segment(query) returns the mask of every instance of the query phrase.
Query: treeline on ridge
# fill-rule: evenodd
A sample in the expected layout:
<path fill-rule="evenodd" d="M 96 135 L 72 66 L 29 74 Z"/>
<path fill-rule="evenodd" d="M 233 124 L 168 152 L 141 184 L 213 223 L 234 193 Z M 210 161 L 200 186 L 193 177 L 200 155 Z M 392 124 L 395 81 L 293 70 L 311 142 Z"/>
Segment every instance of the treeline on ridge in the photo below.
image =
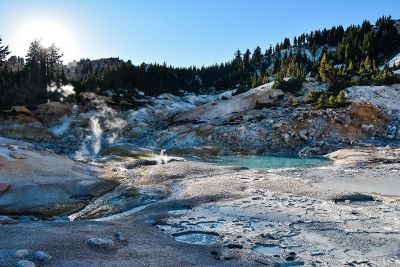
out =
<path fill-rule="evenodd" d="M 84 91 L 94 91 L 100 94 L 114 93 L 115 101 L 130 99 L 137 96 L 138 89 L 148 95 L 158 95 L 164 93 L 180 94 L 182 91 L 199 93 L 229 89 L 239 85 L 242 91 L 273 80 L 278 84 L 291 79 L 302 80 L 308 75 L 328 83 L 331 92 L 337 94 L 344 88 L 351 85 L 390 84 L 400 82 L 398 76 L 392 73 L 393 68 L 385 65 L 387 59 L 400 51 L 400 36 L 392 18 L 383 16 L 373 25 L 367 20 L 360 25 L 353 25 L 345 28 L 341 26 L 320 30 L 294 37 L 292 41 L 287 38 L 264 51 L 258 46 L 252 52 L 248 49 L 244 52 L 237 50 L 230 62 L 200 67 L 175 67 L 165 64 L 147 64 L 135 65 L 130 61 L 119 60 L 119 64 L 96 69 L 92 60 L 82 59 L 76 63 L 78 72 L 65 75 L 66 67 L 61 64 L 61 53 L 56 46 L 45 48 L 37 41 L 32 42 L 25 59 L 16 59 L 22 67 L 11 69 L 6 58 L 10 52 L 8 48 L 0 43 L 0 106 L 3 108 L 18 104 L 31 105 L 45 101 L 51 97 L 48 88 L 51 83 L 60 85 L 69 83 L 73 84 L 77 93 Z M 296 91 L 299 83 L 293 82 L 296 87 L 288 86 L 288 90 Z"/>

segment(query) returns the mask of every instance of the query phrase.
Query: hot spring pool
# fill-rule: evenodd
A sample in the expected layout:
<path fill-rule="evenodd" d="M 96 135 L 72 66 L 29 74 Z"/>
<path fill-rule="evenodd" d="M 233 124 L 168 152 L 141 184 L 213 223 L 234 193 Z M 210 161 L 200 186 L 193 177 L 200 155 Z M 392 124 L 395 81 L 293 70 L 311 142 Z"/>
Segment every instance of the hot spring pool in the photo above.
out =
<path fill-rule="evenodd" d="M 328 159 L 320 157 L 316 158 L 307 158 L 284 156 L 219 156 L 205 159 L 205 161 L 215 164 L 225 166 L 231 166 L 246 167 L 252 169 L 269 169 L 286 168 L 303 167 L 318 166 L 328 164 L 333 161 Z"/>

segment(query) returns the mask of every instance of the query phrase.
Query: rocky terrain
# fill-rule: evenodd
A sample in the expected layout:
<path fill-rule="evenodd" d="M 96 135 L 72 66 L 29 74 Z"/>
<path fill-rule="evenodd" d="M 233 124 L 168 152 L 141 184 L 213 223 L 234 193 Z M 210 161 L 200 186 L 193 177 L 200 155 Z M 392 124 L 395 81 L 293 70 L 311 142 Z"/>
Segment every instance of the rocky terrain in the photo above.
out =
<path fill-rule="evenodd" d="M 185 94 L 178 96 L 166 94 L 155 97 L 141 97 L 135 109 L 121 109 L 111 98 L 87 92 L 80 95 L 76 103 L 51 102 L 30 108 L 19 106 L 0 113 L 0 225 L 2 236 L 0 243 L 0 266 L 153 266 L 189 266 L 260 266 L 274 264 L 278 266 L 400 266 L 399 241 L 399 175 L 400 167 L 398 143 L 399 135 L 399 85 L 375 87 L 350 87 L 345 90 L 350 104 L 345 108 L 316 110 L 302 101 L 309 91 L 326 90 L 328 85 L 311 80 L 304 83 L 301 93 L 295 96 L 301 103 L 296 106 L 289 105 L 289 100 L 293 95 L 266 84 L 239 94 L 236 89 L 219 94 L 201 95 Z M 333 161 L 320 166 L 282 169 L 250 169 L 238 166 L 222 166 L 203 161 L 209 156 L 224 155 L 262 155 L 272 153 L 310 155 L 325 155 Z"/>
<path fill-rule="evenodd" d="M 399 243 L 400 224 L 397 219 L 399 215 L 399 150 L 387 148 L 355 148 L 337 151 L 327 156 L 335 161 L 319 167 L 280 169 L 249 169 L 238 167 L 224 167 L 202 162 L 152 154 L 140 159 L 132 157 L 121 157 L 97 163 L 101 168 L 80 164 L 71 167 L 76 173 L 70 172 L 69 177 L 79 177 L 81 183 L 89 185 L 83 194 L 79 186 L 57 179 L 57 174 L 45 169 L 38 170 L 36 175 L 14 179 L 7 178 L 16 171 L 3 165 L 0 181 L 2 188 L 0 199 L 3 203 L 8 200 L 22 200 L 19 188 L 27 180 L 36 185 L 29 187 L 28 194 L 33 203 L 39 203 L 37 207 L 28 206 L 23 202 L 5 206 L 1 206 L 0 226 L 3 234 L 0 244 L 0 266 L 7 266 L 65 266 L 158 266 L 161 260 L 166 266 L 187 265 L 212 266 L 261 266 L 273 263 L 283 266 L 314 266 L 327 265 L 344 266 L 400 266 Z M 3 157 L 12 162 L 12 166 L 29 166 L 30 162 L 41 159 L 36 153 L 45 154 L 44 166 L 50 166 L 56 155 L 39 150 L 28 149 L 26 143 L 2 139 L 8 150 L 3 149 Z M 84 168 L 91 168 L 94 173 L 90 176 L 78 175 Z M 58 202 L 72 203 L 68 210 L 64 204 L 60 210 Z M 46 214 L 39 206 L 49 205 Z M 85 207 L 77 211 L 75 206 L 83 203 Z M 42 187 L 43 177 L 47 177 L 46 187 Z M 53 194 L 57 195 L 57 199 L 47 199 Z M 68 198 L 63 193 L 74 194 Z"/>
<path fill-rule="evenodd" d="M 79 97 L 80 101 L 75 104 L 47 103 L 30 110 L 25 107 L 16 107 L 0 115 L 0 134 L 5 137 L 21 139 L 34 142 L 77 159 L 85 160 L 95 158 L 100 152 L 103 156 L 112 152 L 124 153 L 141 148 L 160 150 L 164 149 L 174 154 L 222 154 L 231 153 L 250 154 L 289 153 L 305 155 L 322 155 L 340 148 L 349 147 L 355 144 L 395 145 L 400 137 L 398 119 L 399 85 L 353 87 L 347 88 L 346 93 L 350 105 L 344 108 L 316 110 L 310 105 L 302 102 L 306 94 L 311 91 L 327 90 L 326 84 L 310 80 L 303 84 L 303 89 L 295 96 L 301 103 L 296 106 L 291 106 L 288 101 L 294 95 L 277 89 L 272 89 L 272 82 L 239 94 L 235 93 L 237 89 L 220 94 L 204 95 L 187 94 L 182 96 L 164 94 L 157 97 L 145 97 L 138 99 L 138 108 L 123 110 L 113 102 L 111 98 L 90 93 L 82 93 Z M 122 146 L 126 152 L 120 151 Z"/>

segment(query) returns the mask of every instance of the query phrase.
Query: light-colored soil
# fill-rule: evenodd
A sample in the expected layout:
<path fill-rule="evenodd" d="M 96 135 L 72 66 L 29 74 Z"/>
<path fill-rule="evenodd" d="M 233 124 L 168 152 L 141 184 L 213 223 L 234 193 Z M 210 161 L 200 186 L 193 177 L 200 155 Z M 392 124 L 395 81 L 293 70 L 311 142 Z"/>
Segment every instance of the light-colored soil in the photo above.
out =
<path fill-rule="evenodd" d="M 45 250 L 53 256 L 48 266 L 214 266 L 218 265 L 235 266 L 260 266 L 274 264 L 303 264 L 307 266 L 400 266 L 400 218 L 399 195 L 400 164 L 398 160 L 398 150 L 387 148 L 341 150 L 329 155 L 336 162 L 325 166 L 298 169 L 258 170 L 230 167 L 221 167 L 191 160 L 168 162 L 164 164 L 137 167 L 132 169 L 125 168 L 126 162 L 120 161 L 110 162 L 106 169 L 113 171 L 121 184 L 114 190 L 98 198 L 80 212 L 73 215 L 75 222 L 35 222 L 1 225 L 2 238 L 0 242 L 0 265 L 11 266 L 16 263 L 12 253 L 19 249 Z M 127 236 L 128 243 L 119 243 L 115 250 L 106 252 L 94 250 L 85 243 L 90 237 L 112 238 L 117 231 Z M 192 245 L 176 241 L 170 236 L 180 236 L 191 233 L 210 234 L 216 239 L 204 245 Z M 88 220 L 78 221 L 88 217 L 99 221 Z"/>

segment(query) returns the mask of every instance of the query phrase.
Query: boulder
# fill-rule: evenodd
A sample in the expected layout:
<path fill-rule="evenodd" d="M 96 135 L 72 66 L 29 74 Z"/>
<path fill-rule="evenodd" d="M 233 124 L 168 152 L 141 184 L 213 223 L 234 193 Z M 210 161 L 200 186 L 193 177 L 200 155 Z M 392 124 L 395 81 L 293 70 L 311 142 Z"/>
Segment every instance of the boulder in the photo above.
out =
<path fill-rule="evenodd" d="M 105 250 L 115 249 L 116 247 L 116 245 L 114 241 L 110 239 L 106 238 L 91 238 L 87 240 L 87 244 L 91 247 L 98 249 Z"/>
<path fill-rule="evenodd" d="M 72 112 L 72 109 L 71 104 L 67 104 L 58 102 L 51 102 L 43 104 L 42 104 L 38 106 L 37 110 L 35 110 L 35 114 L 42 118 L 46 118 L 51 117 L 51 116 L 60 118 Z"/>
<path fill-rule="evenodd" d="M 218 101 L 209 103 L 179 114 L 174 118 L 174 122 L 197 121 L 214 121 L 218 120 L 223 121 L 227 121 L 236 114 L 252 110 L 277 105 L 283 96 L 283 92 L 278 89 L 272 89 L 272 83 L 269 83 L 240 94 L 236 95 L 229 99 L 222 101 Z"/>
<path fill-rule="evenodd" d="M 72 105 L 58 102 L 51 102 L 43 104 L 42 104 L 38 106 L 38 107 L 35 111 L 35 115 L 40 118 L 41 121 L 48 127 L 61 123 L 63 118 L 64 118 L 71 114 L 73 110 Z"/>
<path fill-rule="evenodd" d="M 21 153 L 18 153 L 14 151 L 11 151 L 10 153 L 11 157 L 15 158 L 16 159 L 25 159 L 26 157 L 26 155 Z"/>
<path fill-rule="evenodd" d="M 13 219 L 7 216 L 1 215 L 0 216 L 0 225 L 13 224 L 14 224 L 18 222 Z"/>
<path fill-rule="evenodd" d="M 35 260 L 43 262 L 47 262 L 47 261 L 51 260 L 52 257 L 46 252 L 42 251 L 38 251 L 34 253 L 34 256 Z"/>
<path fill-rule="evenodd" d="M 29 250 L 25 249 L 21 249 L 15 252 L 15 257 L 18 258 L 22 258 L 20 259 L 26 258 L 31 255 L 31 252 Z"/>
<path fill-rule="evenodd" d="M 26 114 L 32 116 L 33 116 L 33 114 L 27 107 L 23 106 L 14 106 L 9 110 L 5 112 L 8 112 L 13 114 L 20 113 Z"/>
<path fill-rule="evenodd" d="M 86 198 L 78 198 L 73 196 L 86 195 L 99 196 L 111 190 L 119 184 L 116 181 L 97 178 L 101 171 L 95 167 L 76 162 L 66 157 L 57 155 L 51 152 L 39 149 L 27 143 L 4 138 L 0 138 L 0 156 L 2 156 L 2 166 L 0 169 L 0 185 L 3 185 L 3 191 L 0 195 L 0 214 L 21 215 L 27 214 L 45 216 L 64 215 L 68 215 L 85 206 L 90 200 Z M 16 152 L 25 154 L 26 158 L 22 160 L 9 156 L 10 150 L 7 148 L 11 146 Z"/>

